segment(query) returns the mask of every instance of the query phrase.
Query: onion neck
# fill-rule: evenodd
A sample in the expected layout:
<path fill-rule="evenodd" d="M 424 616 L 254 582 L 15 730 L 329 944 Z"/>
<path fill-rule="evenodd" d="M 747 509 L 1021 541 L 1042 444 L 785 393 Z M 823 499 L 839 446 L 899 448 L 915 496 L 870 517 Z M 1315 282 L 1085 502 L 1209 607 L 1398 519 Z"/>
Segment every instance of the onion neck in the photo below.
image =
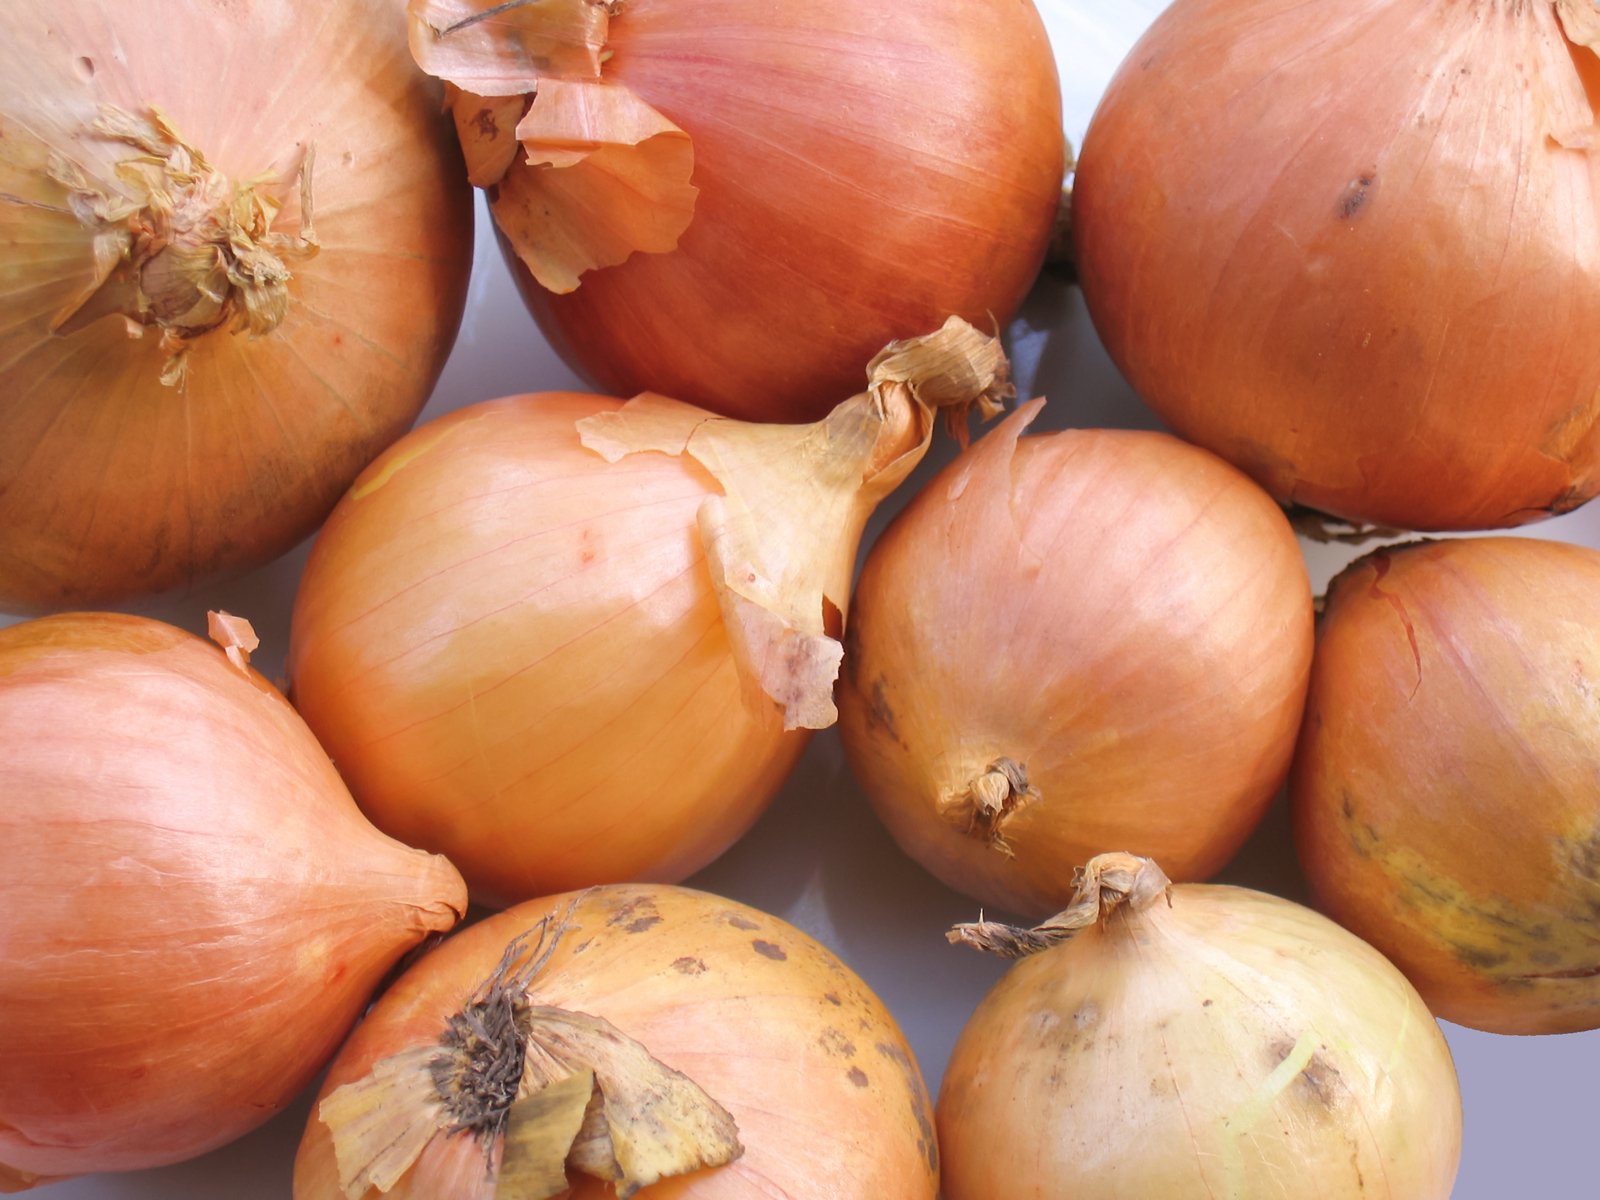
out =
<path fill-rule="evenodd" d="M 90 128 L 96 137 L 137 151 L 115 163 L 116 182 L 96 180 L 62 154 L 53 154 L 47 170 L 68 193 L 68 207 L 94 235 L 95 279 L 54 318 L 53 332 L 66 336 L 106 316 L 121 316 L 136 335 L 148 328 L 158 329 L 168 356 L 161 380 L 171 386 L 183 382 L 186 350 L 192 341 L 227 324 L 254 337 L 269 333 L 283 321 L 289 302 L 290 260 L 312 256 L 319 248 L 312 221 L 311 176 L 314 150 L 306 145 L 297 166 L 287 174 L 263 175 L 237 184 L 212 166 L 199 149 L 185 141 L 158 110 L 146 118 L 106 105 Z M 273 228 L 276 218 L 295 194 L 299 205 L 298 230 L 291 235 Z"/>
<path fill-rule="evenodd" d="M 1026 928 L 985 921 L 957 925 L 946 936 L 952 944 L 963 944 L 1003 957 L 1017 959 L 1028 957 L 1069 940 L 1088 927 L 1103 925 L 1115 911 L 1130 914 L 1142 912 L 1164 898 L 1169 899 L 1170 881 L 1153 860 L 1123 852 L 1099 855 L 1077 871 L 1074 898 L 1066 910 L 1038 926 Z"/>

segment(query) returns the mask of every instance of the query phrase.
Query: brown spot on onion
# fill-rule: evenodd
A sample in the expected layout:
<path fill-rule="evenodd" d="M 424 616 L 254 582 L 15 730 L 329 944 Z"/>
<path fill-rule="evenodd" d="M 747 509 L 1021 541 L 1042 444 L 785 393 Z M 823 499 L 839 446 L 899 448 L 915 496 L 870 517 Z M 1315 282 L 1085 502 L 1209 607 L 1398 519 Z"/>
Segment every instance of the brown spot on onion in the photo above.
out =
<path fill-rule="evenodd" d="M 699 975 L 705 973 L 708 968 L 702 959 L 691 956 L 684 956 L 677 959 L 671 964 L 673 969 L 681 974 L 690 975 Z"/>
<path fill-rule="evenodd" d="M 758 954 L 775 961 L 784 961 L 788 958 L 784 949 L 776 944 L 759 939 L 754 939 L 751 944 Z"/>
<path fill-rule="evenodd" d="M 863 1088 L 868 1085 L 869 1079 L 865 1072 L 858 1067 L 853 1066 L 847 1073 L 847 1077 L 856 1087 Z"/>

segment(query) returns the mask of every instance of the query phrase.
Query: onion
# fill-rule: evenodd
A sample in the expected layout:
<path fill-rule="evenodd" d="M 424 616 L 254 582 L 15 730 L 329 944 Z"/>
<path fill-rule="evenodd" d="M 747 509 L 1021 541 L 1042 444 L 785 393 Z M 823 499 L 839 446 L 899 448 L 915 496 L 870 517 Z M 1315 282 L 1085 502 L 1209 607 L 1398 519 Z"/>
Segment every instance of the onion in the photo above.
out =
<path fill-rule="evenodd" d="M 1486 537 L 1382 549 L 1351 565 L 1333 582 L 1319 635 L 1304 728 L 1293 774 L 1292 798 L 1301 862 L 1320 907 L 1392 958 L 1442 1018 L 1503 1034 L 1600 1029 L 1600 791 L 1596 787 L 1596 749 L 1600 741 L 1600 552 L 1552 541 Z"/>
<path fill-rule="evenodd" d="M 184 1160 L 241 1135 L 287 1104 L 326 1062 L 387 969 L 429 932 L 448 928 L 466 908 L 463 882 L 446 861 L 397 845 L 364 821 L 321 749 L 284 699 L 243 663 L 253 638 L 243 621 L 213 623 L 229 653 L 152 619 L 75 613 L 0 629 L 0 1012 L 0 1193 L 74 1174 L 126 1170 Z"/>
<path fill-rule="evenodd" d="M 412 967 L 378 1003 L 334 1062 L 301 1143 L 295 1169 L 294 1200 L 405 1200 L 589 1200 L 638 1194 L 639 1200 L 744 1200 L 759 1195 L 801 1200 L 932 1200 L 938 1188 L 938 1155 L 927 1095 L 909 1047 L 880 1000 L 827 949 L 777 918 L 709 894 L 667 886 L 621 885 L 528 902 L 455 935 Z"/>
<path fill-rule="evenodd" d="M 745 420 L 815 420 L 856 389 L 861 366 L 888 340 L 920 334 L 955 312 L 978 324 L 1010 319 L 1039 268 L 1057 208 L 1064 169 L 1057 74 L 1045 30 L 1030 0 L 928 0 L 880 7 L 847 0 L 799 0 L 753 5 L 744 0 L 499 3 L 492 0 L 411 0 L 412 44 L 420 65 L 452 84 L 453 110 L 474 182 L 483 187 L 526 298 L 552 344 L 602 391 L 626 396 L 648 388 Z"/>
<path fill-rule="evenodd" d="M 575 393 L 514 397 L 461 410 L 415 431 L 370 467 L 318 536 L 296 600 L 289 662 L 294 699 L 375 823 L 396 837 L 449 855 L 481 899 L 498 903 L 606 881 L 682 879 L 724 850 L 762 811 L 805 745 L 805 730 L 831 724 L 840 622 L 862 527 L 873 506 L 918 462 L 930 439 L 934 406 L 988 403 L 1006 365 L 996 343 L 955 320 L 935 335 L 890 348 L 873 363 L 871 388 L 813 427 L 745 425 L 654 395 L 627 403 Z"/>
<path fill-rule="evenodd" d="M 1515 526 L 1576 507 L 1600 488 L 1600 188 L 1600 57 L 1600 16 L 1591 0 L 1465 3 L 1364 0 L 1332 7 L 1291 0 L 1176 0 L 1129 54 L 1091 122 L 1075 177 L 1072 226 L 1084 298 L 1102 340 L 1131 383 L 1174 430 L 1238 463 L 1279 498 L 1353 520 L 1420 530 Z"/>
<path fill-rule="evenodd" d="M 411 424 L 441 370 L 463 307 L 471 244 L 471 199 L 432 88 L 417 78 L 390 0 L 256 0 L 255 4 L 165 3 L 157 20 L 141 7 L 80 0 L 54 0 L 9 11 L 0 62 L 0 424 L 0 609 L 35 611 L 189 587 L 204 577 L 265 562 L 311 532 L 363 465 Z"/>
<path fill-rule="evenodd" d="M 840 728 L 852 770 L 901 847 L 949 885 L 1010 912 L 1049 913 L 1070 899 L 1072 867 L 1112 844 L 1163 857 L 1176 878 L 1201 878 L 1219 869 L 1254 828 L 1288 769 L 1309 669 L 1313 624 L 1309 585 L 1295 538 L 1280 510 L 1244 476 L 1205 452 L 1153 431 L 1069 430 L 1020 440 L 1040 401 L 1013 415 L 934 479 L 874 544 L 856 588 L 840 697 Z"/>
<path fill-rule="evenodd" d="M 956 928 L 950 938 L 1020 959 L 981 1003 L 956 1042 L 937 1105 L 945 1200 L 1082 1196 L 1102 1200 L 1148 1200 L 1155 1197 L 1280 1197 L 1284 1200 L 1447 1200 L 1457 1168 L 1461 1141 L 1461 1100 L 1448 1046 L 1416 992 L 1382 955 L 1316 913 L 1282 899 L 1243 888 L 1190 884 L 1171 886 L 1152 861 L 1113 853 L 1090 861 L 1070 909 L 1033 931 L 983 923 Z"/>

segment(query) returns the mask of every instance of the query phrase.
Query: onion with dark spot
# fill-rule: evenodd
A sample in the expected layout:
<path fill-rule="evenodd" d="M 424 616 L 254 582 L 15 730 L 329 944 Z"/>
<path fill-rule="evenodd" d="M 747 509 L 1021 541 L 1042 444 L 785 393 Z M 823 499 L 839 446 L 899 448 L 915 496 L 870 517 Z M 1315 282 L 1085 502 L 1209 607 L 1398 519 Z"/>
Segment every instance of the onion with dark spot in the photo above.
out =
<path fill-rule="evenodd" d="M 1131 383 L 1172 428 L 1243 467 L 1277 497 L 1352 520 L 1411 529 L 1480 529 L 1521 524 L 1576 507 L 1600 490 L 1600 159 L 1596 146 L 1600 93 L 1600 12 L 1591 0 L 1353 0 L 1333 6 L 1293 0 L 1175 0 L 1130 52 L 1093 116 L 1074 178 L 1072 232 L 1085 304 L 1106 347 Z"/>
<path fill-rule="evenodd" d="M 1460 1155 L 1461 1107 L 1455 1071 L 1442 1033 L 1413 988 L 1382 955 L 1315 911 L 1247 888 L 1169 882 L 1151 860 L 1110 853 L 1089 862 L 1070 908 L 1031 931 L 983 922 L 957 927 L 950 939 L 1019 960 L 980 1004 L 954 1046 L 937 1106 L 945 1200 L 987 1200 L 1015 1196 L 1141 1200 L 1182 1197 L 1269 1197 L 1297 1200 L 1448 1200 Z"/>
<path fill-rule="evenodd" d="M 1502 1034 L 1600 1029 L 1600 788 L 1596 784 L 1600 734 L 1600 553 L 1588 548 L 1535 539 L 1499 537 L 1445 540 L 1382 549 L 1350 565 L 1332 584 L 1318 636 L 1305 722 L 1292 775 L 1294 817 L 1301 862 L 1319 905 L 1396 961 L 1440 1017 Z"/>
<path fill-rule="evenodd" d="M 740 1200 L 771 1195 L 796 1200 L 932 1200 L 938 1190 L 938 1154 L 926 1091 L 905 1039 L 879 1000 L 827 949 L 777 918 L 704 893 L 668 886 L 615 885 L 524 903 L 454 936 L 414 965 L 377 1004 L 332 1067 L 301 1144 L 295 1172 L 294 1200 L 582 1200 L 636 1195 L 639 1200 Z M 452 1064 L 462 1060 L 463 1013 L 487 1030 L 505 1069 L 493 1090 Z M 545 1154 L 550 1191 L 503 1177 L 514 1156 L 526 1168 L 531 1145 Z M 642 934 L 628 932 L 641 910 L 659 919 Z M 585 1101 L 608 1118 L 603 1126 L 584 1116 Z M 492 1027 L 483 1017 L 494 1011 L 507 1016 Z M 365 1120 L 371 1110 L 386 1113 L 382 1124 Z M 590 1098 L 590 1071 L 602 1084 Z"/>

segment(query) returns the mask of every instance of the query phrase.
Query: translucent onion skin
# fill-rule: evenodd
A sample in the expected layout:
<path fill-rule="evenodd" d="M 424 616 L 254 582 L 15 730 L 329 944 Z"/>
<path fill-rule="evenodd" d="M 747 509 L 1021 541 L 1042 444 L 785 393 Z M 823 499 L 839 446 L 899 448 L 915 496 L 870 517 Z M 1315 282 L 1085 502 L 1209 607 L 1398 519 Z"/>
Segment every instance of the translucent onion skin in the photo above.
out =
<path fill-rule="evenodd" d="M 687 132 L 694 145 L 695 216 L 674 251 L 635 254 L 622 265 L 586 273 L 576 291 L 557 296 L 536 284 L 512 251 L 506 256 L 541 330 L 569 364 L 603 392 L 624 396 L 651 389 L 743 420 L 812 421 L 858 390 L 862 367 L 888 340 L 921 334 L 953 312 L 984 328 L 1010 320 L 1037 274 L 1053 228 L 1064 168 L 1058 79 L 1047 34 L 1031 0 L 929 0 L 888 6 L 821 0 L 752 6 L 745 0 L 630 0 L 611 22 L 606 78 L 624 85 Z"/>
<path fill-rule="evenodd" d="M 1600 719 L 1593 692 L 1600 675 L 1600 552 L 1560 543 L 1514 537 L 1431 542 L 1377 551 L 1353 564 L 1333 582 L 1319 632 L 1305 722 L 1292 776 L 1293 810 L 1300 860 L 1319 907 L 1382 950 L 1406 973 L 1438 1016 L 1500 1034 L 1564 1032 L 1600 1027 L 1600 798 L 1594 782 Z"/>
<path fill-rule="evenodd" d="M 1119 909 L 1067 942 L 1023 959 L 985 997 L 961 1033 L 946 1070 L 937 1108 L 945 1200 L 1056 1200 L 1149 1200 L 1154 1197 L 1274 1197 L 1283 1200 L 1448 1200 L 1460 1157 L 1461 1101 L 1455 1072 L 1443 1034 L 1412 987 L 1380 954 L 1320 915 L 1282 899 L 1242 888 L 1186 883 L 1136 914 Z"/>
<path fill-rule="evenodd" d="M 388 968 L 428 933 L 449 928 L 466 908 L 465 887 L 448 862 L 394 843 L 365 822 L 321 749 L 285 700 L 257 675 L 231 665 L 216 646 L 146 618 L 75 613 L 0 629 L 0 961 L 0 1192 L 72 1174 L 126 1170 L 180 1161 L 239 1137 L 286 1105 L 328 1060 Z"/>
<path fill-rule="evenodd" d="M 992 431 L 930 482 L 872 547 L 851 605 L 839 703 L 841 732 L 852 772 L 900 846 L 948 885 L 1009 912 L 1042 915 L 1059 910 L 1073 894 L 1072 869 L 1111 844 L 1160 858 L 1173 878 L 1203 878 L 1219 869 L 1252 831 L 1288 770 L 1308 675 L 1313 633 L 1310 588 L 1296 540 L 1279 508 L 1243 475 L 1208 453 L 1153 431 L 1067 430 L 1018 440 L 1037 408 L 1029 406 Z M 997 821 L 978 814 L 967 790 L 1003 758 L 1021 766 L 1036 797 L 1007 796 Z"/>
<path fill-rule="evenodd" d="M 411 1047 L 434 1045 L 448 1020 L 495 969 L 510 940 L 577 903 L 572 922 L 527 994 L 531 1002 L 589 1014 L 610 1022 L 662 1062 L 688 1076 L 734 1116 L 745 1152 L 729 1165 L 664 1180 L 635 1193 L 637 1200 L 741 1200 L 768 1195 L 797 1200 L 932 1200 L 938 1190 L 938 1156 L 927 1093 L 909 1047 L 889 1012 L 860 979 L 827 949 L 780 919 L 707 893 L 669 886 L 615 885 L 523 903 L 453 936 L 412 967 L 380 1000 L 335 1060 L 318 1100 L 369 1073 L 376 1063 Z M 293 1200 L 342 1200 L 331 1134 L 314 1109 L 296 1160 Z M 386 1193 L 388 1200 L 477 1200 L 477 1191 L 419 1191 L 416 1177 L 435 1161 L 415 1168 Z M 482 1142 L 468 1134 L 435 1142 L 434 1155 L 467 1159 L 470 1179 L 483 1180 Z M 616 1195 L 610 1186 L 574 1175 L 570 1200 L 600 1200 Z"/>
<path fill-rule="evenodd" d="M 464 871 L 478 899 L 497 904 L 603 881 L 683 879 L 745 832 L 778 788 L 806 743 L 805 731 L 786 731 L 775 708 L 747 705 L 696 531 L 696 511 L 718 485 L 692 458 L 643 453 L 608 463 L 580 443 L 575 422 L 621 402 L 582 394 L 548 393 L 475 405 L 423 426 L 381 458 L 335 511 L 314 546 L 295 605 L 289 666 L 293 700 L 334 758 L 368 816 L 395 837 L 445 853 Z"/>
<path fill-rule="evenodd" d="M 1600 60 L 1580 39 L 1600 40 L 1592 3 L 1359 0 L 1332 8 L 1289 0 L 1175 0 L 1131 52 L 1098 107 L 1083 145 L 1073 191 L 1074 248 L 1087 308 L 1105 345 L 1130 382 L 1174 430 L 1239 464 L 1278 498 L 1350 519 L 1409 529 L 1488 529 L 1522 524 L 1576 507 L 1600 490 L 1600 349 L 1600 155 L 1582 148 L 1594 137 Z"/>
<path fill-rule="evenodd" d="M 252 0 L 224 5 L 183 0 L 163 5 L 160 18 L 109 0 L 61 0 L 10 12 L 0 55 L 0 355 L 0 610 L 38 612 L 189 588 L 207 576 L 256 566 L 308 535 L 363 466 L 411 424 L 443 367 L 464 305 L 471 251 L 472 199 L 435 85 L 414 72 L 399 14 L 390 0 Z M 116 314 L 56 334 L 51 325 L 79 304 L 95 282 L 96 227 L 71 210 L 70 190 L 51 177 L 50 154 L 58 151 L 100 185 L 117 179 L 115 164 L 140 150 L 88 131 L 104 105 L 147 120 L 156 110 L 232 184 L 295 169 L 309 145 L 316 253 L 281 252 L 290 276 L 282 324 L 256 337 L 225 324 L 190 339 L 182 384 L 161 384 L 174 350 L 154 324 L 136 339 Z M 291 182 L 274 193 L 287 204 L 271 227 L 290 236 L 303 231 L 298 190 Z"/>

